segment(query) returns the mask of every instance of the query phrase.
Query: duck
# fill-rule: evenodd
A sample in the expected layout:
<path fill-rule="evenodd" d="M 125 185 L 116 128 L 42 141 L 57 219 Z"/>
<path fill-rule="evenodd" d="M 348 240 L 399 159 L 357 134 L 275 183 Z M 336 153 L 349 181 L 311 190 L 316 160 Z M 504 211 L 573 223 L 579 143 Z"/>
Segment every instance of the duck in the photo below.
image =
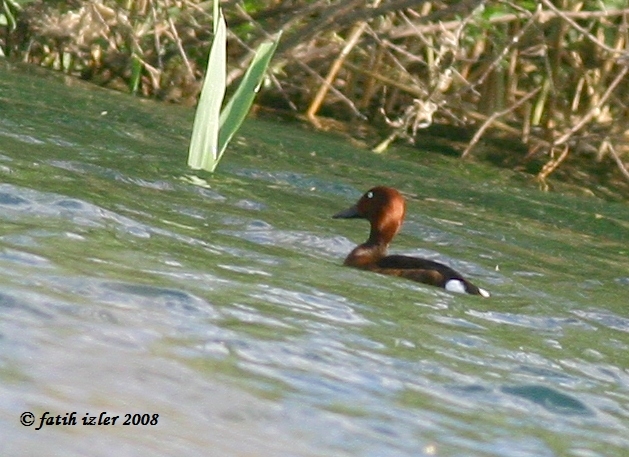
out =
<path fill-rule="evenodd" d="M 388 246 L 400 230 L 405 217 L 406 207 L 405 199 L 399 191 L 391 187 L 377 186 L 364 193 L 357 203 L 347 209 L 333 215 L 333 219 L 351 219 L 356 218 L 367 219 L 370 223 L 370 232 L 367 241 L 359 245 L 348 254 L 344 261 L 344 265 L 374 272 L 406 278 L 418 282 L 439 287 L 451 292 L 463 293 L 480 296 L 486 298 L 490 296 L 489 292 L 473 284 L 457 271 L 443 264 L 427 259 L 402 255 L 387 255 Z"/>

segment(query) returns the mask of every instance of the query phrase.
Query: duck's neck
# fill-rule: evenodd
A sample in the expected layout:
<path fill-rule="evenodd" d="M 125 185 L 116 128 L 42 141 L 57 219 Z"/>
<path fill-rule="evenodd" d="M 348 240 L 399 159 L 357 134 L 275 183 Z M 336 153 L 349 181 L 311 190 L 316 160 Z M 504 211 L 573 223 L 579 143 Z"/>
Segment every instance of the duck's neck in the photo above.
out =
<path fill-rule="evenodd" d="M 368 240 L 360 246 L 384 246 L 385 250 L 387 246 L 388 246 L 390 242 L 392 237 L 387 237 L 379 227 L 376 227 L 372 224 Z"/>
<path fill-rule="evenodd" d="M 344 262 L 345 265 L 360 268 L 367 268 L 376 263 L 381 259 L 386 256 L 387 253 L 388 243 L 372 243 L 370 236 L 370 240 L 354 248 L 347 257 Z"/>
<path fill-rule="evenodd" d="M 388 245 L 399 229 L 400 224 L 393 221 L 386 223 L 381 223 L 386 221 L 379 223 L 372 223 L 368 240 L 351 251 L 345 260 L 344 264 L 350 266 L 361 268 L 369 268 L 375 264 L 381 259 L 387 255 Z"/>
<path fill-rule="evenodd" d="M 371 223 L 369 238 L 364 245 L 375 246 L 384 246 L 384 252 L 391 241 L 398 232 L 402 224 L 402 220 L 396 217 L 383 217 Z"/>

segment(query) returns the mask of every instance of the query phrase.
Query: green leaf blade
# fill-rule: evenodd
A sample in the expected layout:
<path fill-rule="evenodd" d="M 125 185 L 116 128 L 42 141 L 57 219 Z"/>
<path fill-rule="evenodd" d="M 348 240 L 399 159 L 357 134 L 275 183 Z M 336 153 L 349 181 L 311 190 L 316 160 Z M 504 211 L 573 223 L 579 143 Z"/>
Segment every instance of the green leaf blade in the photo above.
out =
<path fill-rule="evenodd" d="M 228 144 L 246 117 L 261 84 L 267 68 L 279 42 L 281 35 L 280 31 L 272 42 L 264 42 L 259 46 L 253 59 L 238 88 L 229 101 L 221 113 L 218 143 L 218 155 L 217 162 L 221 158 Z"/>
<path fill-rule="evenodd" d="M 188 157 L 188 165 L 193 169 L 204 169 L 211 172 L 215 169 L 219 159 L 218 148 L 218 143 L 220 123 L 220 111 L 226 89 L 226 25 L 221 9 L 219 11 L 216 28 L 216 32 L 209 55 L 208 64 L 194 121 Z"/>

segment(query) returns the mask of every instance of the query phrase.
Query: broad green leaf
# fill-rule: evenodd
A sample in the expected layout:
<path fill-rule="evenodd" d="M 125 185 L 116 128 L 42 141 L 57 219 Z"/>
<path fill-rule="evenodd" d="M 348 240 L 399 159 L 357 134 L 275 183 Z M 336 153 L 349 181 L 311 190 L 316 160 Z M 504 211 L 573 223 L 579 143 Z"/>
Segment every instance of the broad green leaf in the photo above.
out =
<path fill-rule="evenodd" d="M 222 16 L 222 10 L 220 10 L 219 6 L 220 0 L 213 0 L 213 8 L 212 12 L 213 26 L 213 31 L 216 36 L 219 20 L 219 16 Z"/>
<path fill-rule="evenodd" d="M 223 101 L 226 85 L 226 24 L 221 10 L 219 10 L 216 31 L 210 52 L 204 81 L 195 117 L 189 151 L 188 164 L 192 169 L 202 169 L 213 171 L 217 165 L 219 157 L 218 150 L 219 124 L 220 109 Z"/>
<path fill-rule="evenodd" d="M 267 68 L 279 42 L 281 35 L 280 31 L 272 42 L 264 42 L 259 46 L 253 59 L 238 88 L 222 111 L 220 117 L 220 124 L 218 144 L 218 156 L 217 163 L 231 139 L 246 117 L 257 92 L 258 92 Z"/>

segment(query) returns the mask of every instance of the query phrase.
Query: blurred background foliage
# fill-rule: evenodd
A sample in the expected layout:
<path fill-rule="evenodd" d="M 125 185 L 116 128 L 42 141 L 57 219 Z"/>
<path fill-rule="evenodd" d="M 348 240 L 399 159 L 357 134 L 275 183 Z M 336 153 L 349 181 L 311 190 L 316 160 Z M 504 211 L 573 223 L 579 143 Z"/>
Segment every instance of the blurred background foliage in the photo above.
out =
<path fill-rule="evenodd" d="M 465 0 L 418 1 L 400 0 L 335 0 L 221 1 L 228 25 L 228 85 L 240 80 L 258 44 L 281 30 L 284 34 L 270 70 L 265 89 L 257 101 L 261 108 L 294 118 L 303 118 L 318 128 L 341 130 L 382 153 L 393 140 L 427 143 L 429 137 L 441 137 L 440 148 L 463 157 L 482 154 L 498 163 L 533 174 L 543 188 L 548 188 L 547 178 L 553 173 L 568 180 L 588 179 L 591 187 L 603 182 L 612 190 L 607 196 L 629 195 L 629 130 L 628 39 L 629 7 L 626 0 L 536 0 L 514 1 Z M 105 86 L 173 102 L 196 104 L 212 38 L 211 2 L 192 0 L 58 0 L 0 0 L 0 48 L 5 57 L 59 70 Z"/>

